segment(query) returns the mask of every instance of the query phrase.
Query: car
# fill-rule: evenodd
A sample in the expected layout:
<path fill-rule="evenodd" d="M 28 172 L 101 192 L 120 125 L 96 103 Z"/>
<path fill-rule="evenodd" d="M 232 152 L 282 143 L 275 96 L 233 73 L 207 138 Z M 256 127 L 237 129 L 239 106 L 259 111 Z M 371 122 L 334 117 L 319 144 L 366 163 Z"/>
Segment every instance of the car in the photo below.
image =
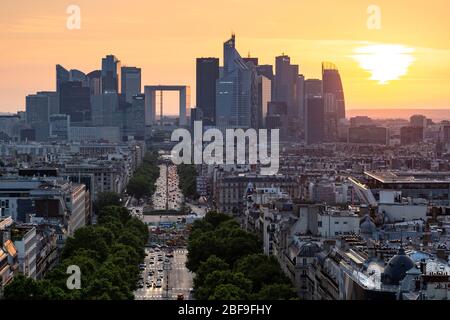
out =
<path fill-rule="evenodd" d="M 162 287 L 162 283 L 161 280 L 158 279 L 155 284 L 154 286 L 157 288 L 161 288 Z"/>
<path fill-rule="evenodd" d="M 177 296 L 177 300 L 184 300 L 184 295 L 182 294 L 178 294 Z"/>

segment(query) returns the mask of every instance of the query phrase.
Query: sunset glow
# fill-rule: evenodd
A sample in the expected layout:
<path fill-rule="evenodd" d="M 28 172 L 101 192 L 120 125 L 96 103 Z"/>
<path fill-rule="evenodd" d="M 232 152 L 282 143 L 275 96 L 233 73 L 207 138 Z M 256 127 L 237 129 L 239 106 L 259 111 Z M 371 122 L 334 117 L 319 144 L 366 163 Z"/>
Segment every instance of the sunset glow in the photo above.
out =
<path fill-rule="evenodd" d="M 367 22 L 371 17 L 367 10 L 371 2 L 356 0 L 343 0 L 338 7 L 331 0 L 303 1 L 286 0 L 282 5 L 276 0 L 261 1 L 253 0 L 240 1 L 232 0 L 224 5 L 217 1 L 189 1 L 175 0 L 168 2 L 131 0 L 116 6 L 105 0 L 78 0 L 74 3 L 80 7 L 81 25 L 80 30 L 68 30 L 66 9 L 71 2 L 42 0 L 38 6 L 31 0 L 4 2 L 0 14 L 0 38 L 2 42 L 0 74 L 0 112 L 12 112 L 25 109 L 25 96 L 39 90 L 55 90 L 55 64 L 88 72 L 101 68 L 100 58 L 108 54 L 115 54 L 124 65 L 141 66 L 143 85 L 172 84 L 188 84 L 195 93 L 195 57 L 219 57 L 223 54 L 221 42 L 235 32 L 237 36 L 238 46 L 243 55 L 258 57 L 261 64 L 274 64 L 274 58 L 284 52 L 292 58 L 293 63 L 299 64 L 301 73 L 307 78 L 321 78 L 321 61 L 333 61 L 339 68 L 345 90 L 347 109 L 413 108 L 445 109 L 450 107 L 450 49 L 448 39 L 450 24 L 448 17 L 449 4 L 447 0 L 431 0 L 425 3 L 419 0 L 403 1 L 378 0 L 375 4 L 381 8 L 381 29 L 368 29 Z M 166 100 L 170 113 L 177 114 L 177 97 L 168 95 Z M 194 94 L 192 104 L 196 103 Z"/>
<path fill-rule="evenodd" d="M 355 49 L 356 54 L 352 57 L 358 61 L 361 68 L 371 73 L 371 80 L 375 80 L 379 82 L 379 84 L 385 85 L 394 80 L 398 80 L 403 76 L 407 74 L 409 66 L 412 64 L 415 59 L 412 54 L 414 49 L 405 47 L 400 45 L 371 45 Z"/>

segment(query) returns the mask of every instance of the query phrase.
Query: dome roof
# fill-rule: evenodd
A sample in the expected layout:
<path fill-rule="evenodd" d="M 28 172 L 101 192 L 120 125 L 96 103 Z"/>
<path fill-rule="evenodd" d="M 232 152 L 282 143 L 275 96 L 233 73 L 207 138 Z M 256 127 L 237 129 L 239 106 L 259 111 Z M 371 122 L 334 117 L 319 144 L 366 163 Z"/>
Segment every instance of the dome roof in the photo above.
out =
<path fill-rule="evenodd" d="M 401 248 L 398 254 L 393 257 L 388 263 L 388 264 L 385 268 L 381 278 L 383 284 L 390 285 L 398 285 L 400 281 L 404 279 L 408 271 L 412 269 L 415 265 L 412 259 L 407 256 L 403 248 Z"/>
<path fill-rule="evenodd" d="M 360 229 L 360 233 L 363 234 L 372 234 L 377 231 L 376 225 L 368 215 L 367 215 L 361 219 Z"/>
<path fill-rule="evenodd" d="M 312 242 L 308 242 L 301 246 L 298 256 L 305 257 L 314 257 L 317 253 L 321 251 L 319 246 L 315 243 Z"/>

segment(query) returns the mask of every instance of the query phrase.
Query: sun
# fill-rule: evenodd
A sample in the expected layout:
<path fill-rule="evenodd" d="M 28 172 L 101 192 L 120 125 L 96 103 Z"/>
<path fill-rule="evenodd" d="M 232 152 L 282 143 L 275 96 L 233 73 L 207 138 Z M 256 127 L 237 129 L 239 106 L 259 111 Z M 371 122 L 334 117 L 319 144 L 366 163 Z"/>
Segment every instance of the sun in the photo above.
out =
<path fill-rule="evenodd" d="M 399 78 L 407 74 L 409 66 L 412 64 L 415 59 L 412 55 L 415 49 L 406 47 L 402 45 L 375 44 L 357 48 L 353 51 L 357 54 L 351 56 L 359 63 L 361 68 L 371 73 L 372 75 L 370 79 L 376 81 L 380 84 L 387 84 L 391 81 L 401 79 Z"/>

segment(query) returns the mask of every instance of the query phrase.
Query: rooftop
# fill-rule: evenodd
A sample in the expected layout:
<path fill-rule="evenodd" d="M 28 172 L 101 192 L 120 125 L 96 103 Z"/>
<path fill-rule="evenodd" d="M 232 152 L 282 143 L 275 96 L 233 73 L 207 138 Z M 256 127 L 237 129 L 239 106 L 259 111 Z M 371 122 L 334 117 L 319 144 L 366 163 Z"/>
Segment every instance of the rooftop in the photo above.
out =
<path fill-rule="evenodd" d="M 375 172 L 365 171 L 364 174 L 373 179 L 377 180 L 382 183 L 445 183 L 450 184 L 450 172 L 413 172 L 395 173 L 390 171 L 380 172 Z"/>

